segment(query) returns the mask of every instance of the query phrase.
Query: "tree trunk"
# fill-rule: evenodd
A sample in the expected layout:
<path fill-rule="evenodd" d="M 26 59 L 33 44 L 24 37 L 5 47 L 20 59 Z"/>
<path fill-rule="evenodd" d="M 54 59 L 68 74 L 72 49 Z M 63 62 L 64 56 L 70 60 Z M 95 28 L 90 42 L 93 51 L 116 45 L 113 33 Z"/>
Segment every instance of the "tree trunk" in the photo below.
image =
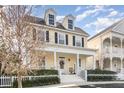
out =
<path fill-rule="evenodd" d="M 20 75 L 19 74 L 17 78 L 18 84 L 18 88 L 22 88 L 22 79 Z"/>

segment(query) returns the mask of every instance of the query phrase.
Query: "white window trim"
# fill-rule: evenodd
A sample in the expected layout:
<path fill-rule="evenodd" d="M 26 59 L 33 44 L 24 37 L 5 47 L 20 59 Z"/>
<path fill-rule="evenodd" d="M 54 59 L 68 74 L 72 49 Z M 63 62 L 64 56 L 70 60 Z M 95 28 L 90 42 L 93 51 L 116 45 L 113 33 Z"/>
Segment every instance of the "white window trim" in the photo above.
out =
<path fill-rule="evenodd" d="M 82 47 L 82 37 L 79 36 L 75 36 L 75 46 L 78 47 Z M 76 44 L 77 40 L 80 40 L 80 44 L 81 42 L 80 46 L 77 46 Z"/>
<path fill-rule="evenodd" d="M 69 21 L 68 24 L 68 29 L 70 30 L 74 30 L 74 23 L 73 22 L 75 22 L 71 19 L 67 19 L 70 20 L 72 20 L 72 22 L 71 26 L 72 24 L 72 29 L 69 28 Z"/>
<path fill-rule="evenodd" d="M 62 45 L 66 45 L 66 38 L 64 33 L 58 33 L 58 44 Z M 64 35 L 64 44 L 60 44 L 59 40 L 59 36 L 60 34 Z"/>
<path fill-rule="evenodd" d="M 55 15 L 53 14 L 48 14 L 48 23 L 50 26 L 55 26 Z M 53 21 L 54 19 L 54 25 L 52 23 L 51 25 L 49 21 L 50 21 L 49 15 L 53 15 L 54 17 Z"/>
<path fill-rule="evenodd" d="M 43 31 L 44 37 L 44 42 L 46 42 L 46 31 Z M 36 31 L 38 34 L 36 38 L 37 39 L 39 39 L 39 35 L 42 36 L 40 34 L 42 33 L 39 34 L 40 29 L 38 29 L 38 32 Z"/>

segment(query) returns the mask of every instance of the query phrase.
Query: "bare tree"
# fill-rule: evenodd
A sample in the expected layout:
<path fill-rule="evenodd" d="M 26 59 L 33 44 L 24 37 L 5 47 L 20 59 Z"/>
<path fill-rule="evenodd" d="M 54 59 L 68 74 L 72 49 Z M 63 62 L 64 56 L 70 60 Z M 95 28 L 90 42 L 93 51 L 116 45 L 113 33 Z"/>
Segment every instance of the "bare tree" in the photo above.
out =
<path fill-rule="evenodd" d="M 37 41 L 36 38 L 37 32 L 32 32 L 33 30 L 33 25 L 29 23 L 31 22 L 29 21 L 35 21 L 35 18 L 31 17 L 30 17 L 32 13 L 32 10 L 34 6 L 21 6 L 17 5 L 15 6 L 4 6 L 3 10 L 1 10 L 1 15 L 0 13 L 1 19 L 0 30 L 1 38 L 2 44 L 1 42 L 0 55 L 0 61 L 2 65 L 1 70 L 1 72 L 3 72 L 6 74 L 13 74 L 13 73 L 17 75 L 18 87 L 22 88 L 22 76 L 27 75 L 29 70 L 30 72 L 31 70 L 31 65 L 35 64 L 36 60 L 37 60 L 36 56 L 38 55 L 36 51 L 35 52 L 35 48 L 39 46 L 43 48 L 44 46 L 44 40 L 40 40 L 40 44 L 38 39 Z M 35 61 L 35 62 L 33 61 L 34 59 Z M 42 34 L 41 37 L 43 36 Z"/>

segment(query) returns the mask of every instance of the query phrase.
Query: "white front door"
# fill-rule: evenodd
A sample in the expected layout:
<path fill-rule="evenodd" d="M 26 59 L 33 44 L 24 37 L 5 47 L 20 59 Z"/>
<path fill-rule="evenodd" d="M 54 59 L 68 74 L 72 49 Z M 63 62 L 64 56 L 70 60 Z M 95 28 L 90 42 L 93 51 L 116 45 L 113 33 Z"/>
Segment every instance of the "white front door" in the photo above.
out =
<path fill-rule="evenodd" d="M 65 72 L 65 58 L 63 57 L 59 57 L 59 62 L 58 63 L 60 72 L 62 73 L 60 74 L 65 74 L 66 70 Z"/>

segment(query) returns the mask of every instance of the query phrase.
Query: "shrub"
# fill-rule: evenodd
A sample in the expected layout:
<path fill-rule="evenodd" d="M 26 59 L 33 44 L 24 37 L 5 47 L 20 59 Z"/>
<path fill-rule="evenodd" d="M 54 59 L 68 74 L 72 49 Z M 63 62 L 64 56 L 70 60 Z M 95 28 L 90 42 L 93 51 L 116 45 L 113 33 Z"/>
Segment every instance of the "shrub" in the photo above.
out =
<path fill-rule="evenodd" d="M 58 75 L 58 71 L 56 70 L 50 70 L 46 69 L 43 69 L 39 70 L 32 70 L 32 73 L 29 73 L 30 76 L 38 75 L 36 76 L 41 75 Z"/>
<path fill-rule="evenodd" d="M 22 86 L 25 87 L 31 87 L 40 86 L 54 84 L 59 84 L 60 83 L 60 79 L 57 77 L 44 77 L 40 78 L 32 80 L 23 80 L 22 82 Z M 13 87 L 16 88 L 17 88 L 18 84 L 17 85 L 17 81 L 14 81 L 13 83 Z"/>
<path fill-rule="evenodd" d="M 109 81 L 116 80 L 116 76 L 88 76 L 87 79 L 89 81 Z M 97 70 L 99 69 L 95 70 L 89 70 L 88 69 L 87 74 L 117 74 L 117 73 L 113 71 L 101 70 Z"/>
<path fill-rule="evenodd" d="M 98 69 L 94 70 L 88 70 L 87 73 L 90 74 L 117 74 L 117 73 L 113 71 L 103 70 Z"/>

